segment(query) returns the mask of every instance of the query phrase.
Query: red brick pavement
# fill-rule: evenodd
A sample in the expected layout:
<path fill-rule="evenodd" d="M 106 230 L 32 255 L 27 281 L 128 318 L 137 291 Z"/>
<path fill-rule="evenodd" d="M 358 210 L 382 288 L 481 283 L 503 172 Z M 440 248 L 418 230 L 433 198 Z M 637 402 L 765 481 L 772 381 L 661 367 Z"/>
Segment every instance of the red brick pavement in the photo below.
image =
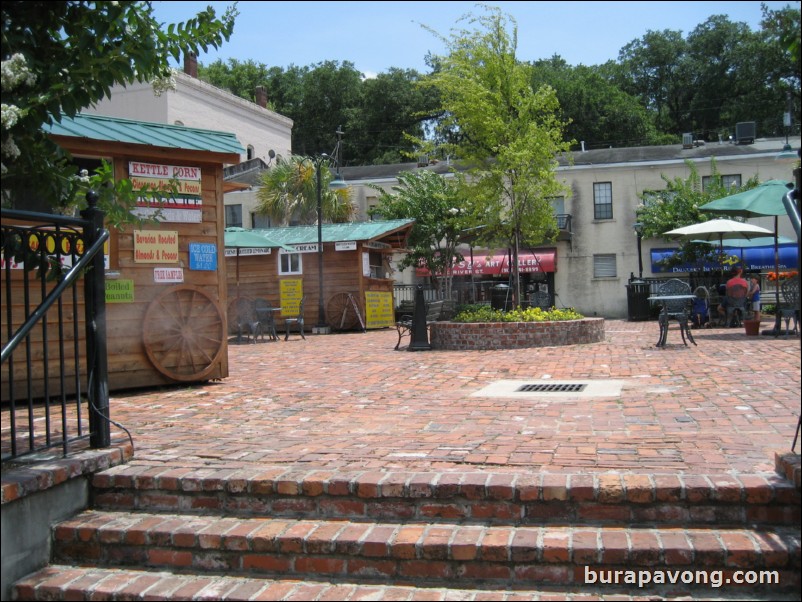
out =
<path fill-rule="evenodd" d="M 220 382 L 112 395 L 112 418 L 131 431 L 136 449 L 132 464 L 216 469 L 261 466 L 296 467 L 300 470 L 421 471 L 491 470 L 497 472 L 601 473 L 610 471 L 657 474 L 773 473 L 775 451 L 789 451 L 800 407 L 800 343 L 798 338 L 747 337 L 742 329 L 695 330 L 698 347 L 685 347 L 673 329 L 665 349 L 656 348 L 657 323 L 607 320 L 605 342 L 587 345 L 498 351 L 394 351 L 396 331 L 384 330 L 235 345 L 229 347 L 230 376 Z M 624 384 L 620 396 L 594 398 L 492 398 L 471 396 L 488 384 L 508 380 L 621 380 Z M 122 433 L 113 427 L 116 442 Z"/>

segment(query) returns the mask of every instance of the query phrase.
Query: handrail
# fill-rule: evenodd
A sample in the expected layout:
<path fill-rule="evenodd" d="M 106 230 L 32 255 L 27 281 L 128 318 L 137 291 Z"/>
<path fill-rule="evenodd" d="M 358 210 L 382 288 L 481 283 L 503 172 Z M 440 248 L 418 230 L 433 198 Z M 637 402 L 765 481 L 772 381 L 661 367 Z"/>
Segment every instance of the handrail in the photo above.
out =
<path fill-rule="evenodd" d="M 75 283 L 84 269 L 102 248 L 104 244 L 109 238 L 109 230 L 102 230 L 98 239 L 84 254 L 81 258 L 67 273 L 59 283 L 45 298 L 42 302 L 26 321 L 14 334 L 3 348 L 0 357 L 0 361 L 5 362 L 17 347 L 28 335 L 33 328 L 68 287 Z"/>

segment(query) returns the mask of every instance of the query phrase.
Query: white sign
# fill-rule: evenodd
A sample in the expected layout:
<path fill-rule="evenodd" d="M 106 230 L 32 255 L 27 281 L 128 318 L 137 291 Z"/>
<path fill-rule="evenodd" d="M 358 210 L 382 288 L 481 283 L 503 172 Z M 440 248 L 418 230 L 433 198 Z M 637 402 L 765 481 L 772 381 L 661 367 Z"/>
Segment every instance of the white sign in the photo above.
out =
<path fill-rule="evenodd" d="M 239 248 L 239 256 L 241 257 L 245 256 L 264 255 L 270 255 L 273 249 L 269 248 Z M 237 256 L 237 248 L 225 248 L 225 257 L 233 257 Z"/>
<path fill-rule="evenodd" d="M 298 244 L 290 245 L 295 250 L 289 251 L 283 249 L 279 249 L 281 254 L 308 253 L 316 253 L 318 250 L 318 245 L 315 243 L 309 243 L 305 244 Z"/>
<path fill-rule="evenodd" d="M 179 267 L 180 268 L 171 267 L 173 268 L 154 268 L 154 283 L 184 283 L 184 278 L 183 269 Z"/>
<path fill-rule="evenodd" d="M 335 251 L 351 251 L 356 250 L 357 246 L 356 241 L 347 241 L 343 242 L 335 242 Z"/>
<path fill-rule="evenodd" d="M 194 223 L 202 223 L 202 210 L 144 207 L 133 208 L 131 213 L 139 217 L 146 218 L 154 218 L 158 221 L 163 222 Z"/>
<path fill-rule="evenodd" d="M 390 244 L 373 241 L 368 241 L 362 244 L 365 248 L 378 249 L 388 249 L 392 248 Z"/>

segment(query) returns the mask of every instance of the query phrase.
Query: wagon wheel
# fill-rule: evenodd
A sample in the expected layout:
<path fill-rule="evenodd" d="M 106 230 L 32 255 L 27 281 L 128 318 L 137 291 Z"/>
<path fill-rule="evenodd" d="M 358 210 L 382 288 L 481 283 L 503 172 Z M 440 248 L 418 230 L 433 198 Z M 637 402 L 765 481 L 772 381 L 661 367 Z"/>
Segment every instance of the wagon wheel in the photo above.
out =
<path fill-rule="evenodd" d="M 144 318 L 144 342 L 146 353 L 157 370 L 169 378 L 179 381 L 192 381 L 203 380 L 214 368 L 223 352 L 225 339 L 222 314 L 218 304 L 206 293 L 196 286 L 182 285 L 164 291 L 149 305 Z"/>
<path fill-rule="evenodd" d="M 326 306 L 326 315 L 327 321 L 334 331 L 344 331 L 353 329 L 357 325 L 358 317 L 354 308 L 355 301 L 353 296 L 348 293 L 336 293 L 328 299 Z"/>
<path fill-rule="evenodd" d="M 246 297 L 236 297 L 229 302 L 227 313 L 228 332 L 231 334 L 237 334 L 238 330 L 238 324 L 251 319 L 255 314 L 255 306 L 254 301 Z"/>

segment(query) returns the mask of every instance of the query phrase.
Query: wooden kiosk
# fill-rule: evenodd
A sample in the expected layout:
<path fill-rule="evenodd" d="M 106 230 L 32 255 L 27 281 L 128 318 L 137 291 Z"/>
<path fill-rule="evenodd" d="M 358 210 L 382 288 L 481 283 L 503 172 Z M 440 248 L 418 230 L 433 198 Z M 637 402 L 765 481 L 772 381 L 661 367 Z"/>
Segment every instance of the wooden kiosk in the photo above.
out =
<path fill-rule="evenodd" d="M 395 281 L 392 277 L 392 257 L 394 253 L 405 250 L 414 219 L 394 220 L 322 225 L 323 254 L 323 308 L 327 325 L 333 331 L 361 330 L 388 327 L 395 325 L 393 293 Z M 306 329 L 313 331 L 319 320 L 320 304 L 318 258 L 318 234 L 316 225 L 257 230 L 272 241 L 294 249 L 253 249 L 252 253 L 236 256 L 232 248 L 226 252 L 229 304 L 229 323 L 233 323 L 235 315 L 250 312 L 256 299 L 265 299 L 271 305 L 282 309 L 276 320 L 280 329 L 284 318 L 297 316 L 300 300 L 304 297 L 304 320 Z"/>
<path fill-rule="evenodd" d="M 65 118 L 48 129 L 53 140 L 72 154 L 80 165 L 90 167 L 102 159 L 112 163 L 116 179 L 129 178 L 136 188 L 160 186 L 173 179 L 178 181 L 178 194 L 160 206 L 158 219 L 138 229 L 132 225 L 111 229 L 106 254 L 106 302 L 109 387 L 114 390 L 217 379 L 228 376 L 224 243 L 223 164 L 238 163 L 243 149 L 233 134 L 90 115 L 79 115 L 72 119 Z M 156 208 L 142 201 L 135 211 L 142 216 L 154 215 Z M 11 270 L 11 281 L 21 282 L 23 269 Z M 59 320 L 55 312 L 48 312 L 47 322 Z"/>

